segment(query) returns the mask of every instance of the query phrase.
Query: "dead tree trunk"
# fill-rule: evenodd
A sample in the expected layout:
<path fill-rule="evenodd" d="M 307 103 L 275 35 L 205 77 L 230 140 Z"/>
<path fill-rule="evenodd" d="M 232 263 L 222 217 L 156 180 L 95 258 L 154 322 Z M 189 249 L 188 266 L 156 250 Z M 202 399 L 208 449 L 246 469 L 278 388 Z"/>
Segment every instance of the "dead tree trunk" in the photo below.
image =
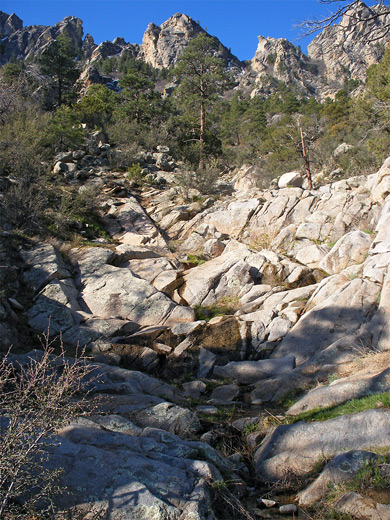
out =
<path fill-rule="evenodd" d="M 310 190 L 313 189 L 312 179 L 310 167 L 310 162 L 308 150 L 306 144 L 305 137 L 301 126 L 299 126 L 301 139 L 301 151 L 305 166 L 306 176 L 308 183 L 308 187 Z"/>

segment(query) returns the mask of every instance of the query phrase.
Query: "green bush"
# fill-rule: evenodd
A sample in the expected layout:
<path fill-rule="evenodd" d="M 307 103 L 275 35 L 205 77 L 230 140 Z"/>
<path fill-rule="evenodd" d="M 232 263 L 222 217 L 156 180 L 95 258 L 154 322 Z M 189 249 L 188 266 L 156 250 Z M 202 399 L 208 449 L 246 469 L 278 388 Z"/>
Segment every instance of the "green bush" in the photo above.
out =
<path fill-rule="evenodd" d="M 128 167 L 128 172 L 127 176 L 128 180 L 137 183 L 142 183 L 144 177 L 142 173 L 142 169 L 139 163 L 133 163 L 132 165 Z"/>
<path fill-rule="evenodd" d="M 83 142 L 85 138 L 85 132 L 81 125 L 81 121 L 77 113 L 72 108 L 65 106 L 60 106 L 53 114 L 47 125 L 47 129 L 42 139 L 42 144 L 45 148 L 49 157 L 58 152 L 77 149 Z"/>

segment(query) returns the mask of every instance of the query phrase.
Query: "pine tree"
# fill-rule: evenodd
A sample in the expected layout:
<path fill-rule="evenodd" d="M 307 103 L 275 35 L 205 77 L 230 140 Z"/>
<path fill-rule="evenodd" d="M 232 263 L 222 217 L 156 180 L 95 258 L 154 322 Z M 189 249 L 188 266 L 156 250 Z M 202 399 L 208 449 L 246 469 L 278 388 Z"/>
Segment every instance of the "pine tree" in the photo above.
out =
<path fill-rule="evenodd" d="M 95 126 L 102 128 L 104 130 L 107 124 L 111 120 L 113 113 L 119 102 L 119 95 L 106 87 L 105 85 L 95 84 L 91 85 L 86 94 L 75 106 L 75 110 L 79 115 L 81 120 L 86 123 L 92 128 Z"/>
<path fill-rule="evenodd" d="M 70 93 L 80 75 L 80 71 L 77 66 L 77 60 L 79 56 L 79 52 L 74 48 L 71 38 L 61 35 L 49 45 L 38 58 L 38 62 L 42 73 L 50 78 L 57 91 L 57 105 L 61 106 L 66 99 L 66 95 Z"/>
<path fill-rule="evenodd" d="M 120 86 L 123 90 L 122 93 L 122 104 L 119 112 L 134 121 L 138 124 L 150 122 L 158 109 L 158 105 L 161 98 L 160 94 L 154 90 L 155 85 L 154 81 L 147 72 L 143 70 L 129 69 L 128 71 L 120 82 Z"/>
<path fill-rule="evenodd" d="M 227 71 L 223 60 L 217 57 L 218 45 L 216 40 L 203 34 L 200 34 L 190 42 L 180 57 L 173 73 L 180 82 L 177 93 L 181 103 L 181 108 L 185 107 L 185 111 L 197 112 L 199 117 L 197 127 L 197 138 L 200 144 L 199 165 L 204 168 L 204 156 L 207 128 L 206 116 L 207 112 L 212 106 L 218 94 L 221 94 L 227 87 L 231 85 L 231 76 Z"/>

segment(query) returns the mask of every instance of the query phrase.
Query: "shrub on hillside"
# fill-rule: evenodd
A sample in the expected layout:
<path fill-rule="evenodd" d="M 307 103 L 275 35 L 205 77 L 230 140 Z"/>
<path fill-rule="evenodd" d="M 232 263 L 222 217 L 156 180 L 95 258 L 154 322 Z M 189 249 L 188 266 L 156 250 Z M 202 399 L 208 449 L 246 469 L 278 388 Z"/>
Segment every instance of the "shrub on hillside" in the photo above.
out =
<path fill-rule="evenodd" d="M 49 342 L 46 334 L 42 351 L 34 351 L 20 358 L 9 353 L 4 356 L 0 364 L 0 434 L 0 518 L 7 520 L 36 519 L 35 512 L 53 511 L 52 499 L 56 492 L 56 481 L 59 473 L 49 469 L 46 464 L 49 448 L 55 445 L 55 432 L 77 414 L 82 413 L 82 402 L 74 399 L 83 391 L 85 378 L 92 370 L 91 365 L 87 365 L 81 357 L 71 360 L 67 359 L 61 344 L 60 354 L 55 354 L 53 346 Z"/>
<path fill-rule="evenodd" d="M 217 183 L 219 175 L 219 171 L 215 168 L 208 167 L 210 168 L 200 168 L 195 171 L 185 170 L 178 174 L 177 177 L 178 182 L 185 190 L 194 189 L 198 190 L 201 194 L 206 195 L 215 193 L 217 188 Z"/>

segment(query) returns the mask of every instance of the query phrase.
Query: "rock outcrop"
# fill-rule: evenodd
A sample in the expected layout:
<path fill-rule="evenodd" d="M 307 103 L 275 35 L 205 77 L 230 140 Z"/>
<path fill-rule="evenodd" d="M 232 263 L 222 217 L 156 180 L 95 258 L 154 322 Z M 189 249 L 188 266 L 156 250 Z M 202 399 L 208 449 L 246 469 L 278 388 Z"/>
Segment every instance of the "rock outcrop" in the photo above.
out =
<path fill-rule="evenodd" d="M 366 71 L 369 66 L 379 62 L 384 52 L 386 44 L 390 41 L 390 37 L 387 30 L 390 20 L 390 14 L 385 14 L 380 16 L 376 16 L 382 8 L 381 6 L 368 7 L 362 2 L 354 2 L 351 8 L 346 11 L 339 24 L 328 26 L 308 45 L 308 52 L 310 59 L 317 63 L 322 76 L 327 78 L 329 86 L 335 91 L 343 87 L 343 81 L 350 79 L 364 81 L 366 77 Z M 378 38 L 381 42 L 378 46 Z"/>
<path fill-rule="evenodd" d="M 174 64 L 190 40 L 199 34 L 204 32 L 200 25 L 189 17 L 178 12 L 160 26 L 153 23 L 149 24 L 143 37 L 142 48 L 145 61 L 156 68 L 167 68 Z"/>
<path fill-rule="evenodd" d="M 0 58 L 0 65 L 16 59 L 20 60 L 33 60 L 37 55 L 41 54 L 48 45 L 60 35 L 64 35 L 70 38 L 75 48 L 81 50 L 82 44 L 83 32 L 82 21 L 78 18 L 71 16 L 66 17 L 60 22 L 51 27 L 43 26 L 32 26 L 22 27 L 22 21 L 15 15 L 11 15 L 3 22 L 6 35 L 2 42 L 2 52 Z M 3 18 L 5 18 L 6 13 L 0 13 Z"/>
<path fill-rule="evenodd" d="M 23 28 L 23 23 L 21 19 L 14 13 L 10 15 L 4 12 L 0 12 L 0 34 L 4 36 L 9 36 L 14 32 Z"/>
<path fill-rule="evenodd" d="M 142 48 L 143 57 L 146 62 L 159 69 L 173 66 L 191 39 L 195 38 L 199 34 L 207 34 L 205 30 L 195 21 L 190 17 L 184 14 L 176 13 L 160 26 L 150 23 L 143 37 Z M 225 61 L 227 67 L 238 72 L 243 69 L 243 64 L 224 46 L 215 38 L 219 47 L 217 56 Z"/>
<path fill-rule="evenodd" d="M 142 165 L 167 178 L 163 187 L 146 187 L 135 197 L 125 172 L 109 171 L 100 155 L 110 148 L 99 133 L 90 137 L 84 149 L 56 156 L 55 169 L 83 189 L 96 184 L 101 188 L 101 218 L 107 232 L 106 238 L 60 251 L 58 245 L 31 241 L 19 248 L 21 272 L 20 283 L 10 281 L 0 315 L 15 327 L 3 328 L 6 340 L 21 321 L 40 333 L 50 325 L 51 337 L 61 334 L 66 345 L 87 345 L 99 377 L 89 383 L 91 395 L 99 394 L 99 415 L 77 421 L 61 431 L 58 451 L 52 450 L 50 464 L 64 466 L 62 482 L 71 492 L 60 499 L 58 506 L 85 514 L 99 510 L 118 518 L 126 514 L 174 520 L 194 510 L 194 518 L 206 520 L 214 496 L 208 483 L 239 470 L 240 476 L 247 475 L 247 467 L 233 458 L 234 470 L 212 447 L 229 427 L 210 428 L 209 417 L 219 417 L 218 406 L 244 407 L 253 426 L 259 423 L 258 407 L 267 403 L 277 407 L 281 400 L 304 391 L 304 395 L 287 412 L 289 419 L 276 428 L 270 426 L 241 435 L 254 452 L 257 475 L 261 481 L 289 483 L 293 478 L 306 479 L 325 455 L 330 466 L 298 496 L 302 508 L 317 503 L 325 481 L 332 480 L 334 486 L 356 474 L 366 461 L 376 463 L 376 457 L 364 451 L 390 447 L 389 411 L 383 404 L 389 389 L 389 368 L 365 361 L 351 376 L 351 367 L 363 354 L 389 361 L 389 279 L 390 249 L 387 231 L 390 207 L 388 159 L 376 174 L 334 182 L 312 190 L 296 187 L 241 192 L 189 203 L 182 200 L 174 179 L 178 169 L 165 147 L 154 154 L 142 154 Z M 375 396 L 371 409 L 322 421 L 288 423 L 293 417 L 320 407 L 337 407 L 353 399 L 359 400 Z M 129 493 L 142 490 L 141 509 L 119 497 L 122 489 Z M 164 153 L 172 171 L 158 170 L 157 158 Z M 88 462 L 107 461 L 103 477 Z M 162 483 L 184 479 L 174 492 Z M 93 476 L 95 494 L 86 479 L 86 473 Z M 328 385 L 329 376 L 348 375 Z M 118 474 L 118 455 L 126 471 Z M 178 382 L 175 388 L 163 380 Z"/>
<path fill-rule="evenodd" d="M 255 454 L 256 469 L 258 476 L 267 481 L 276 482 L 291 476 L 302 477 L 310 473 L 321 458 L 330 458 L 343 451 L 348 451 L 352 449 L 366 449 L 375 446 L 388 447 L 390 438 L 389 421 L 390 410 L 384 409 L 382 410 L 372 410 L 344 416 L 322 422 L 310 423 L 299 422 L 295 424 L 279 426 L 274 431 L 269 433 Z"/>
<path fill-rule="evenodd" d="M 262 36 L 258 36 L 259 41 L 257 49 L 254 56 L 251 61 L 251 72 L 249 77 L 253 82 L 251 95 L 265 95 L 274 90 L 276 81 L 282 81 L 289 85 L 293 85 L 297 87 L 298 91 L 307 96 L 315 95 L 322 86 L 322 80 L 319 74 L 317 65 L 298 48 L 285 39 L 266 38 Z M 246 77 L 244 81 L 249 81 Z"/>
<path fill-rule="evenodd" d="M 193 200 L 185 200 L 176 180 L 182 169 L 164 145 L 136 157 L 152 185 L 135 189 L 125 172 L 109 168 L 109 154 L 116 154 L 101 132 L 93 132 L 78 150 L 57 154 L 52 172 L 80 190 L 97 189 L 101 224 L 105 231 L 99 236 L 83 222 L 71 221 L 79 242 L 77 246 L 22 237 L 9 228 L 0 235 L 1 284 L 0 346 L 5 351 L 20 329 L 31 337 L 46 330 L 51 339 L 60 334 L 66 349 L 85 345 L 95 373 L 87 381 L 88 399 L 99 396 L 93 416 L 79 418 L 57 432 L 57 444 L 49 449 L 48 467 L 63 468 L 59 481 L 66 491 L 57 500 L 57 506 L 65 510 L 63 518 L 104 516 L 108 519 L 208 520 L 221 517 L 216 496 L 222 480 L 232 482 L 233 503 L 245 503 L 243 478 L 250 479 L 249 467 L 236 450 L 246 444 L 245 458 L 253 451 L 257 477 L 265 486 L 277 482 L 286 488 L 294 480 L 300 482 L 299 507 L 317 506 L 327 489 L 355 477 L 369 462 L 386 479 L 390 468 L 374 451 L 389 453 L 390 441 L 388 400 L 390 347 L 390 157 L 376 174 L 335 181 L 309 190 L 295 172 L 289 172 L 276 188 L 262 189 L 251 179 L 252 169 L 245 167 L 234 181 L 225 182 L 218 197 L 202 197 L 195 191 L 187 193 Z M 53 28 L 23 29 L 19 18 L 0 15 L 0 23 L 8 42 L 18 42 L 30 30 L 22 55 L 67 30 L 91 61 L 125 52 L 161 67 L 172 66 L 187 42 L 202 29 L 185 15 L 176 15 L 160 27 L 149 26 L 142 50 L 119 39 L 96 46 L 90 37 L 82 39 L 81 21 L 69 17 Z M 255 67 L 260 76 L 276 70 L 283 75 L 282 59 L 303 69 L 301 87 L 308 92 L 317 88 L 309 61 L 287 42 L 261 40 Z M 347 493 L 335 505 L 339 512 L 358 516 L 359 509 L 388 513 L 388 505 L 360 495 Z M 332 419 L 293 422 L 303 411 L 313 414 L 317 407 L 336 413 Z M 9 358 L 24 367 L 41 354 L 35 351 Z M 356 398 L 360 412 L 346 414 L 340 406 Z M 284 412 L 283 400 L 302 394 L 297 402 Z M 330 460 L 320 475 L 313 475 L 323 458 Z M 288 503 L 279 510 L 296 512 L 297 506 Z M 264 404 L 273 411 L 271 419 L 261 411 Z M 224 443 L 225 458 L 217 450 Z"/>
<path fill-rule="evenodd" d="M 386 30 L 389 23 L 389 14 L 377 15 L 382 7 L 368 7 L 360 1 L 346 12 L 340 23 L 328 27 L 315 38 L 309 46 L 307 56 L 297 47 L 285 39 L 259 37 L 259 42 L 249 70 L 244 73 L 246 67 L 215 37 L 218 47 L 217 55 L 224 60 L 226 66 L 235 76 L 243 91 L 252 95 L 266 96 L 274 91 L 280 81 L 294 88 L 299 96 L 314 96 L 318 99 L 334 96 L 347 80 L 352 79 L 364 82 L 367 67 L 381 59 L 390 36 Z M 127 56 L 145 61 L 158 69 L 173 67 L 189 41 L 200 33 L 207 34 L 205 30 L 189 16 L 178 12 L 159 26 L 153 23 L 149 24 L 144 34 L 142 44 L 127 43 L 122 37 L 96 45 L 89 34 L 84 39 L 81 19 L 70 16 L 51 27 L 41 26 L 23 27 L 22 21 L 14 14 L 0 13 L 0 33 L 3 37 L 0 65 L 14 59 L 31 60 L 38 55 L 60 34 L 68 35 L 76 48 L 81 50 L 83 55 L 82 72 L 87 76 L 87 70 L 101 60 L 110 57 Z M 109 80 L 104 81 L 96 74 L 89 73 L 90 81 L 111 85 Z M 380 35 L 381 45 L 376 43 Z"/>
<path fill-rule="evenodd" d="M 120 58 L 124 54 L 129 57 L 133 58 L 137 58 L 140 53 L 140 46 L 136 44 L 127 43 L 123 38 L 115 38 L 112 42 L 108 41 L 103 42 L 97 46 L 95 45 L 89 49 L 85 55 L 89 60 L 89 65 L 92 65 L 96 63 L 109 57 L 116 57 Z"/>

